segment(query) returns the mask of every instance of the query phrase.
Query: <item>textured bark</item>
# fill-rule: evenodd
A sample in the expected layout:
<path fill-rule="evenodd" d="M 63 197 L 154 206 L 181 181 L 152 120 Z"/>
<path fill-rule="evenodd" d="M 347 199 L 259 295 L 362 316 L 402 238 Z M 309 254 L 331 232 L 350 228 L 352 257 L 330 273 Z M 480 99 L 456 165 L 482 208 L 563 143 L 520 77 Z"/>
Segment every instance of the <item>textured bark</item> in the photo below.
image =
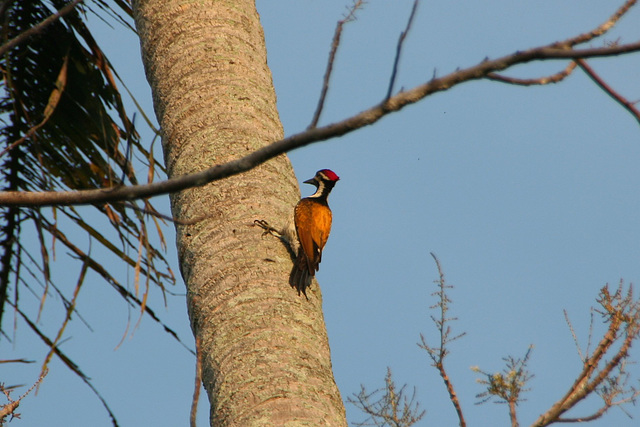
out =
<path fill-rule="evenodd" d="M 300 192 L 287 156 L 280 156 L 247 173 L 171 195 L 173 217 L 187 220 L 209 215 L 194 225 L 177 226 L 177 244 L 182 275 L 187 287 L 188 308 L 194 335 L 200 339 L 203 356 L 202 377 L 211 405 L 211 426 L 286 425 L 346 425 L 344 407 L 332 375 L 329 347 L 321 308 L 322 302 L 318 286 L 314 285 L 307 301 L 288 286 L 288 277 L 292 261 L 285 247 L 275 238 L 262 236 L 262 230 L 252 226 L 254 219 L 265 219 L 275 226 L 284 226 L 290 219 Z M 270 71 L 267 66 L 264 38 L 254 3 L 249 0 L 140 0 L 134 2 L 136 24 L 140 36 L 144 63 L 153 94 L 155 110 L 162 128 L 165 159 L 170 177 L 191 173 L 236 158 L 282 137 L 283 133 L 279 119 Z"/>

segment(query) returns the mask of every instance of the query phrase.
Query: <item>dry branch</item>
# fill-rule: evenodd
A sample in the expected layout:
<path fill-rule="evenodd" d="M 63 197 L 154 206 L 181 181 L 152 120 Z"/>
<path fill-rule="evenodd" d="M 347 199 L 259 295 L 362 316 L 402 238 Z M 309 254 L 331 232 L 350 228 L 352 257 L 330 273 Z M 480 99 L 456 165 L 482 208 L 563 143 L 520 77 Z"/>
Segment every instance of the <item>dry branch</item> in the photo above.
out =
<path fill-rule="evenodd" d="M 419 0 L 415 0 L 413 4 L 412 8 L 405 30 L 400 34 L 399 39 L 397 44 L 396 53 L 389 85 L 387 93 L 385 99 L 389 99 L 391 97 L 397 76 L 398 67 L 402 51 L 403 44 L 406 37 L 411 28 L 418 6 Z"/>
<path fill-rule="evenodd" d="M 448 316 L 449 305 L 451 301 L 446 291 L 454 286 L 446 284 L 444 273 L 439 260 L 435 254 L 430 253 L 435 262 L 438 271 L 439 277 L 435 282 L 438 286 L 438 290 L 432 294 L 438 297 L 438 302 L 430 308 L 437 309 L 440 313 L 439 319 L 432 315 L 431 318 L 439 331 L 440 339 L 439 346 L 432 346 L 427 343 L 424 335 L 420 334 L 421 342 L 417 345 L 427 352 L 432 361 L 432 365 L 437 369 L 444 383 L 459 420 L 459 427 L 465 427 L 466 423 L 460 402 L 458 396 L 446 370 L 444 364 L 444 359 L 449 353 L 447 345 L 465 335 L 465 332 L 451 337 L 451 327 L 448 323 L 458 318 Z"/>
<path fill-rule="evenodd" d="M 640 110 L 637 109 L 634 104 L 618 93 L 599 76 L 587 63 L 584 59 L 576 59 L 576 62 L 581 69 L 606 93 L 634 116 L 636 120 L 640 123 Z"/>
<path fill-rule="evenodd" d="M 336 123 L 317 128 L 313 128 L 272 143 L 241 158 L 215 166 L 200 172 L 145 185 L 121 186 L 112 188 L 61 192 L 0 192 L 0 206 L 44 206 L 93 204 L 138 199 L 176 192 L 206 184 L 245 172 L 281 154 L 313 143 L 338 137 L 375 123 L 383 117 L 419 101 L 432 94 L 448 90 L 462 83 L 485 78 L 490 74 L 502 71 L 515 65 L 538 61 L 566 59 L 578 59 L 615 56 L 640 51 L 640 42 L 596 48 L 572 49 L 576 45 L 605 33 L 636 1 L 628 1 L 609 20 L 592 31 L 563 41 L 510 54 L 493 60 L 487 59 L 475 65 L 429 81 L 404 92 L 399 93 L 360 113 Z"/>
<path fill-rule="evenodd" d="M 607 285 L 602 288 L 598 301 L 602 308 L 600 313 L 609 326 L 607 330 L 592 353 L 581 357 L 583 361 L 583 368 L 574 382 L 562 398 L 552 405 L 550 409 L 539 417 L 531 426 L 542 427 L 557 422 L 575 422 L 572 420 L 587 420 L 599 418 L 611 407 L 635 400 L 639 392 L 633 388 L 629 390 L 625 389 L 626 374 L 624 368 L 632 344 L 640 335 L 640 300 L 634 299 L 631 285 L 625 295 L 622 282 L 615 293 L 611 294 Z M 586 417 L 574 418 L 562 418 L 563 415 L 592 393 L 599 393 L 604 401 L 604 407 L 593 414 Z M 618 395 L 630 395 L 630 397 L 613 401 Z M 606 358 L 611 352 L 615 353 L 607 360 Z M 619 374 L 613 374 L 614 369 L 618 369 Z M 613 347 L 619 341 L 619 348 Z"/>
<path fill-rule="evenodd" d="M 584 33 L 576 37 L 567 40 L 567 45 L 572 47 L 578 44 L 585 43 L 604 34 L 616 25 L 618 21 L 622 18 L 637 1 L 638 0 L 627 0 L 610 18 L 598 27 L 590 32 Z"/>
<path fill-rule="evenodd" d="M 332 42 L 328 61 L 323 81 L 323 85 L 316 110 L 308 129 L 312 129 L 316 127 L 325 104 L 326 95 L 329 88 L 329 83 L 332 72 L 336 54 L 339 46 L 343 28 L 345 24 L 354 21 L 356 18 L 356 13 L 364 4 L 364 0 L 356 0 L 349 9 L 345 17 L 337 23 Z"/>
<path fill-rule="evenodd" d="M 559 83 L 571 74 L 577 65 L 575 61 L 571 61 L 565 69 L 552 75 L 531 79 L 522 79 L 511 77 L 500 75 L 502 74 L 491 73 L 487 75 L 487 79 L 504 83 L 523 86 L 542 85 L 555 83 Z"/>

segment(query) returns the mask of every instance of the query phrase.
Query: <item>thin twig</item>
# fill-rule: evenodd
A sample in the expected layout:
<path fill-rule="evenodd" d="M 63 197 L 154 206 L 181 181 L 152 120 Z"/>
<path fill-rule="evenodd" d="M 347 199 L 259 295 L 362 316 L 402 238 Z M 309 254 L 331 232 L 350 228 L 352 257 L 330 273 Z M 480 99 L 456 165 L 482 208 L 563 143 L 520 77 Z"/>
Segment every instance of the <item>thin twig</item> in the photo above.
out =
<path fill-rule="evenodd" d="M 598 411 L 588 416 L 583 417 L 565 418 L 559 417 L 557 420 L 558 423 L 581 423 L 590 422 L 600 418 L 612 407 L 606 405 L 601 407 Z"/>
<path fill-rule="evenodd" d="M 565 320 L 569 328 L 581 361 L 584 363 L 586 359 L 586 357 L 583 353 L 580 347 L 577 335 L 569 318 L 567 310 L 563 310 Z M 588 353 L 588 347 L 587 349 L 587 355 Z"/>
<path fill-rule="evenodd" d="M 336 53 L 339 46 L 343 27 L 346 23 L 354 21 L 356 19 L 355 12 L 364 5 L 364 0 L 355 1 L 345 17 L 337 23 L 332 42 L 328 61 L 323 81 L 323 85 L 317 107 L 311 122 L 307 129 L 312 129 L 316 127 L 323 109 L 327 92 L 329 87 L 329 82 L 332 71 Z"/>
<path fill-rule="evenodd" d="M 24 42 L 34 35 L 44 30 L 49 25 L 70 12 L 83 0 L 74 0 L 38 24 L 23 32 L 0 47 L 0 56 L 2 55 L 11 49 Z"/>
<path fill-rule="evenodd" d="M 608 20 L 593 30 L 554 45 L 558 47 L 563 46 L 571 47 L 590 41 L 595 38 L 600 37 L 616 25 L 620 18 L 625 15 L 632 6 L 634 6 L 637 0 L 627 0 Z"/>
<path fill-rule="evenodd" d="M 557 421 L 559 422 L 566 423 L 589 422 L 600 418 L 612 408 L 615 406 L 618 406 L 629 403 L 635 404 L 636 399 L 640 395 L 640 391 L 635 390 L 629 397 L 615 401 L 611 399 L 605 399 L 605 404 L 597 411 L 590 415 L 581 417 L 577 417 L 567 418 L 559 417 Z"/>
<path fill-rule="evenodd" d="M 405 29 L 400 35 L 397 45 L 396 51 L 396 55 L 394 61 L 392 72 L 388 89 L 385 99 L 386 101 L 391 97 L 395 83 L 398 69 L 399 61 L 401 56 L 403 44 L 406 37 L 410 29 L 418 7 L 419 0 L 415 0 Z"/>
<path fill-rule="evenodd" d="M 555 74 L 534 79 L 522 79 L 511 77 L 500 75 L 502 74 L 491 73 L 487 75 L 487 79 L 504 83 L 523 86 L 542 85 L 557 83 L 559 83 L 571 74 L 577 65 L 575 61 L 571 61 L 565 69 Z"/>
<path fill-rule="evenodd" d="M 634 104 L 618 93 L 609 85 L 588 65 L 584 59 L 579 58 L 575 60 L 578 65 L 600 88 L 634 116 L 634 117 L 640 124 L 640 110 L 637 109 Z"/>

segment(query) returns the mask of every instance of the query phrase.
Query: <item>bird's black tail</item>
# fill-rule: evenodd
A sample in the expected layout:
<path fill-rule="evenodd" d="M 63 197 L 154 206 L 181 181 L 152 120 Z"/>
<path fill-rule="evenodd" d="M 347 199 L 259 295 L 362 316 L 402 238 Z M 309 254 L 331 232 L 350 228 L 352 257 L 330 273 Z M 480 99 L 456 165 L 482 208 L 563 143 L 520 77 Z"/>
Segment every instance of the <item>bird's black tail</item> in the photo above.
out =
<path fill-rule="evenodd" d="M 297 290 L 298 294 L 302 293 L 308 299 L 306 293 L 306 289 L 311 285 L 311 281 L 313 277 L 313 274 L 309 272 L 308 262 L 301 247 L 299 250 L 297 259 L 293 266 L 292 270 L 290 274 L 289 282 L 292 287 Z"/>

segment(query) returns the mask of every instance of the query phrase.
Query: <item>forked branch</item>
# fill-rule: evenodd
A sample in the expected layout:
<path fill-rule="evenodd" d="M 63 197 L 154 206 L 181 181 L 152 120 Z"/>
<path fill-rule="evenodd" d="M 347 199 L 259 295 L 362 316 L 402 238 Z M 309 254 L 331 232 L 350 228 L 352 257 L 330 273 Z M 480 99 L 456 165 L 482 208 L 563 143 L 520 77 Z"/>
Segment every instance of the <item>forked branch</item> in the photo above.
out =
<path fill-rule="evenodd" d="M 631 286 L 624 293 L 622 281 L 615 293 L 611 293 L 607 285 L 601 289 L 598 301 L 601 307 L 600 313 L 609 327 L 591 353 L 590 348 L 593 329 L 593 314 L 586 350 L 581 349 L 574 329 L 565 313 L 565 317 L 582 362 L 582 369 L 564 396 L 555 403 L 533 423 L 531 427 L 541 427 L 556 423 L 570 423 L 591 421 L 600 418 L 611 408 L 618 407 L 624 411 L 623 404 L 634 403 L 640 394 L 640 390 L 628 385 L 630 376 L 626 369 L 631 344 L 640 337 L 640 300 L 634 299 Z M 488 373 L 476 367 L 472 369 L 484 376 L 479 382 L 486 386 L 486 390 L 476 396 L 482 399 L 479 403 L 484 403 L 494 398 L 498 399 L 498 403 L 508 404 L 512 427 L 519 426 L 516 410 L 518 403 L 523 401 L 521 394 L 529 390 L 525 387 L 533 375 L 528 372 L 527 367 L 531 352 L 531 347 L 522 360 L 511 357 L 504 358 L 507 367 L 500 373 Z M 587 415 L 578 417 L 563 417 L 567 412 L 575 408 L 577 404 L 587 397 L 594 394 L 599 395 L 604 403 L 599 409 Z"/>
<path fill-rule="evenodd" d="M 612 295 L 607 286 L 603 287 L 598 301 L 601 307 L 599 312 L 609 327 L 591 354 L 579 352 L 583 361 L 583 369 L 565 395 L 535 421 L 531 426 L 539 427 L 546 426 L 556 422 L 570 422 L 597 419 L 613 406 L 619 406 L 628 402 L 633 402 L 640 393 L 635 388 L 626 386 L 628 378 L 625 367 L 631 345 L 640 335 L 640 301 L 633 298 L 632 286 L 625 294 L 622 283 Z M 600 395 L 604 403 L 603 407 L 594 413 L 584 417 L 562 418 L 563 415 L 592 393 Z M 613 352 L 612 356 L 607 360 L 608 355 Z"/>
<path fill-rule="evenodd" d="M 619 19 L 636 1 L 629 0 L 607 21 L 592 31 L 566 40 L 510 54 L 493 60 L 488 59 L 468 68 L 461 69 L 439 78 L 434 78 L 409 90 L 397 94 L 368 109 L 341 121 L 321 127 L 313 128 L 272 143 L 245 156 L 226 163 L 217 165 L 200 172 L 144 185 L 122 186 L 114 188 L 59 192 L 0 192 L 0 205 L 9 206 L 44 206 L 93 204 L 138 199 L 176 192 L 206 184 L 245 172 L 281 154 L 313 143 L 338 137 L 375 123 L 383 117 L 419 101 L 432 94 L 448 90 L 462 83 L 485 78 L 490 74 L 502 71 L 515 65 L 538 61 L 565 59 L 573 60 L 586 58 L 615 56 L 640 51 L 640 42 L 596 48 L 574 49 L 576 45 L 590 40 L 603 34 L 615 24 Z"/>
<path fill-rule="evenodd" d="M 587 63 L 584 59 L 576 59 L 577 65 L 606 93 L 634 116 L 636 120 L 640 123 L 640 110 L 631 102 L 617 92 L 600 77 Z"/>

